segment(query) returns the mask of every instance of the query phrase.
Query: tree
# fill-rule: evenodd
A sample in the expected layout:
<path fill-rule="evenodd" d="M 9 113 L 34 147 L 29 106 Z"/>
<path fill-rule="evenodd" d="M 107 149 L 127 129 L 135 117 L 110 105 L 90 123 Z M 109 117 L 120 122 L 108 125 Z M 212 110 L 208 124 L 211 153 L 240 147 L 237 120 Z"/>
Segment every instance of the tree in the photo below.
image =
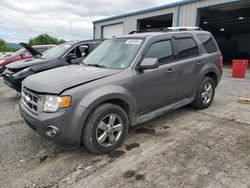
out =
<path fill-rule="evenodd" d="M 3 39 L 0 39 L 0 52 L 14 52 L 18 50 L 19 49 L 10 48 L 7 44 Z"/>
<path fill-rule="evenodd" d="M 60 40 L 54 37 L 50 36 L 47 34 L 42 34 L 38 36 L 29 40 L 29 44 L 31 45 L 35 45 L 50 44 L 57 44 L 55 45 L 61 44 L 66 42 L 62 39 L 60 39 Z"/>

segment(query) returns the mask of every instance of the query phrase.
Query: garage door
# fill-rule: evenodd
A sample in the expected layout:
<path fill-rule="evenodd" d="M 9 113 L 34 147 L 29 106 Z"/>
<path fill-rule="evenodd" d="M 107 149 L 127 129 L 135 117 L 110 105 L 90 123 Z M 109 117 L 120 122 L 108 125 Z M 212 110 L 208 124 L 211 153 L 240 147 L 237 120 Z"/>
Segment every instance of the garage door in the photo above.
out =
<path fill-rule="evenodd" d="M 103 38 L 111 38 L 116 36 L 120 36 L 123 35 L 123 24 L 121 23 L 122 24 L 117 24 L 105 26 L 103 28 Z"/>

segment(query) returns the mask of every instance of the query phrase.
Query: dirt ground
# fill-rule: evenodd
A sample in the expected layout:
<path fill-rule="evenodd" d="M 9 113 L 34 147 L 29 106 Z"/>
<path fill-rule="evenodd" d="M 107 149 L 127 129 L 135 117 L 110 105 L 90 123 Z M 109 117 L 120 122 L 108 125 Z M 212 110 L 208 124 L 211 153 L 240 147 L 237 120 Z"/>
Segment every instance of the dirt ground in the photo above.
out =
<path fill-rule="evenodd" d="M 225 69 L 222 80 L 216 91 L 215 101 L 209 109 L 199 111 L 191 107 L 187 106 L 141 125 L 131 128 L 123 146 L 117 150 L 107 155 L 96 156 L 86 151 L 83 147 L 75 151 L 66 151 L 62 150 L 52 143 L 40 137 L 26 125 L 19 115 L 18 108 L 19 96 L 11 89 L 5 86 L 0 78 L 0 187 L 96 187 L 100 188 L 105 187 L 194 187 L 250 187 L 250 105 L 237 103 L 238 97 L 250 97 L 250 72 L 247 79 L 231 79 L 230 69 Z"/>

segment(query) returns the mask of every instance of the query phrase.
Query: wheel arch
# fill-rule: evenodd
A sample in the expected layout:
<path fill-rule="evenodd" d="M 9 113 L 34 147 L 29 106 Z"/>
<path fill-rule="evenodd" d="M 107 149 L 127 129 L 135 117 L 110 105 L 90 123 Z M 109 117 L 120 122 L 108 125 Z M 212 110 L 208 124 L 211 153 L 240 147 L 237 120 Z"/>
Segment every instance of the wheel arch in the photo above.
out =
<path fill-rule="evenodd" d="M 101 87 L 93 91 L 88 94 L 80 101 L 79 105 L 89 109 L 90 112 L 88 113 L 87 117 L 84 122 L 84 125 L 89 116 L 98 105 L 105 103 L 110 103 L 115 104 L 119 106 L 124 109 L 128 116 L 130 124 L 133 124 L 137 111 L 136 101 L 134 97 L 131 92 L 127 89 L 123 87 L 119 86 L 109 86 L 107 87 Z"/>

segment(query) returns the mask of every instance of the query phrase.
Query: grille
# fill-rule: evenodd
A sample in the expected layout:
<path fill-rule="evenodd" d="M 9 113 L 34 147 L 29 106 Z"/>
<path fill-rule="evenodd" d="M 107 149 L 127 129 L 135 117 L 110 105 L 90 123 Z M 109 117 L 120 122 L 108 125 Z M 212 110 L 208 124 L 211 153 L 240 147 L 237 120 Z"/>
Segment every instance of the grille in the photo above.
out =
<path fill-rule="evenodd" d="M 40 112 L 39 107 L 41 106 L 40 104 L 42 100 L 42 96 L 35 93 L 31 91 L 24 87 L 22 87 L 21 98 L 21 99 L 23 103 L 32 113 L 37 114 Z"/>

